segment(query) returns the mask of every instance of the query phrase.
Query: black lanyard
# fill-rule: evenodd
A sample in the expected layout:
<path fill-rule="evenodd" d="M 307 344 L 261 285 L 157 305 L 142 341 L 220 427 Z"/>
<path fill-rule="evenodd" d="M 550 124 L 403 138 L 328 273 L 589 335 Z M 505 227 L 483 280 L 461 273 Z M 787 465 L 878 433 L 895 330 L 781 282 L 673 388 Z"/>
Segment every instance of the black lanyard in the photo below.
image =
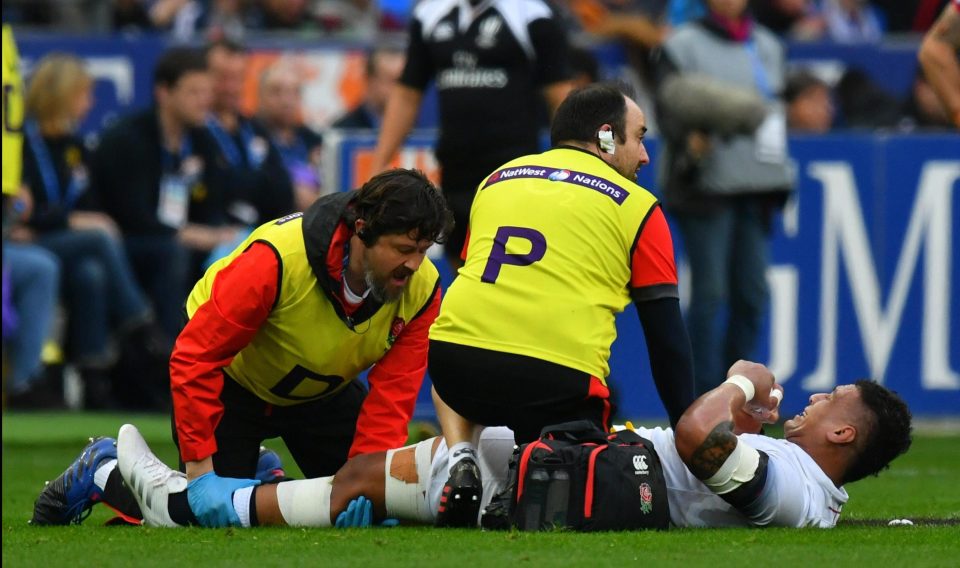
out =
<path fill-rule="evenodd" d="M 230 165 L 236 167 L 243 165 L 243 157 L 239 148 L 237 148 L 236 142 L 224 129 L 217 119 L 209 115 L 205 123 L 211 132 Z M 247 153 L 247 164 L 252 167 L 257 167 L 259 160 L 256 160 L 252 154 L 252 143 L 254 136 L 253 130 L 249 124 L 239 120 L 239 129 L 242 140 Z"/>
<path fill-rule="evenodd" d="M 192 142 L 189 135 L 185 134 L 182 140 L 180 149 L 176 155 L 168 150 L 166 147 L 162 146 L 162 168 L 165 173 L 175 173 L 178 165 L 182 165 L 183 160 L 187 158 L 192 152 Z"/>

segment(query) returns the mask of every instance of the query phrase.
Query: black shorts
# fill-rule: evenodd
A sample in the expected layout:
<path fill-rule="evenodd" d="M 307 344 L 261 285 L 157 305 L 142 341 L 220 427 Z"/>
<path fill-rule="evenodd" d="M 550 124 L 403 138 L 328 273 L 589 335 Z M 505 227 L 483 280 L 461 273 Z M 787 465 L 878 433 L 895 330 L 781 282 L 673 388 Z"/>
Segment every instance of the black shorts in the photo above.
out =
<path fill-rule="evenodd" d="M 357 380 L 350 381 L 342 391 L 331 398 L 288 406 L 277 406 L 267 403 L 224 374 L 224 386 L 220 396 L 224 409 L 223 415 L 214 432 L 218 451 L 212 456 L 214 469 L 220 477 L 253 478 L 256 470 L 260 445 L 264 440 L 278 437 L 282 439 L 304 475 L 309 478 L 333 475 L 346 461 L 353 440 L 361 405 L 367 394 L 366 388 Z M 180 447 L 174 425 L 174 442 Z"/>
<path fill-rule="evenodd" d="M 459 260 L 466 238 L 469 222 L 469 216 L 473 200 L 478 186 L 483 180 L 500 166 L 503 162 L 491 163 L 472 165 L 471 167 L 443 166 L 441 186 L 449 209 L 453 213 L 455 224 L 444 245 L 446 256 L 451 259 Z"/>
<path fill-rule="evenodd" d="M 431 340 L 429 354 L 429 373 L 434 386 L 441 399 L 455 411 L 472 422 L 486 426 L 508 426 L 514 431 L 516 442 L 520 444 L 537 439 L 545 426 L 569 421 L 586 419 L 592 421 L 605 431 L 609 428 L 610 407 L 608 390 L 599 379 L 581 371 L 536 358 Z"/>

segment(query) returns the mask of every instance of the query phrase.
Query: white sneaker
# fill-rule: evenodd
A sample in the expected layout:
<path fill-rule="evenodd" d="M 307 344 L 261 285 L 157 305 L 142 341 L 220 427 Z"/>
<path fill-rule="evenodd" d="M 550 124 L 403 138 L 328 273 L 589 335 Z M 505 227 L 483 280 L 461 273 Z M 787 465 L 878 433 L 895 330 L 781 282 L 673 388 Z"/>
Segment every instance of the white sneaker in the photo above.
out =
<path fill-rule="evenodd" d="M 168 511 L 168 494 L 182 492 L 187 489 L 188 482 L 185 474 L 170 468 L 154 455 L 136 427 L 130 424 L 125 424 L 120 428 L 117 440 L 117 453 L 118 465 L 122 478 L 133 493 L 141 509 L 145 526 L 166 527 L 179 527 L 171 518 Z"/>

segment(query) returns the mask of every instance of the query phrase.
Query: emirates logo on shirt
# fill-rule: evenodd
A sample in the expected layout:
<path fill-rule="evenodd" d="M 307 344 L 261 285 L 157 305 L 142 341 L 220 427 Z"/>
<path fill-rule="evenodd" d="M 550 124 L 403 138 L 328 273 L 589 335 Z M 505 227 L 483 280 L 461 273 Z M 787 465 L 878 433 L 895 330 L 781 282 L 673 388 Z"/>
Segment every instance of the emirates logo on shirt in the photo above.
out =
<path fill-rule="evenodd" d="M 387 340 L 389 345 L 392 346 L 398 337 L 405 327 L 406 323 L 401 317 L 395 317 L 391 325 L 389 334 Z"/>

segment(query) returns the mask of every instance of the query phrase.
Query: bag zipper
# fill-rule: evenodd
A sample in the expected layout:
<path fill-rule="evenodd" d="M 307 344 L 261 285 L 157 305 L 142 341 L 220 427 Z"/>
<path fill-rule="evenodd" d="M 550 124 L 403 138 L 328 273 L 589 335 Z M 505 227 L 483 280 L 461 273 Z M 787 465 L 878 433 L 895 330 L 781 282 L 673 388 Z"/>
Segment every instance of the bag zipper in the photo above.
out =
<path fill-rule="evenodd" d="M 588 470 L 586 484 L 586 490 L 584 502 L 584 519 L 591 519 L 592 514 L 594 491 L 595 465 L 596 459 L 600 452 L 606 450 L 609 446 L 605 445 L 598 447 L 591 451 L 588 463 Z"/>

